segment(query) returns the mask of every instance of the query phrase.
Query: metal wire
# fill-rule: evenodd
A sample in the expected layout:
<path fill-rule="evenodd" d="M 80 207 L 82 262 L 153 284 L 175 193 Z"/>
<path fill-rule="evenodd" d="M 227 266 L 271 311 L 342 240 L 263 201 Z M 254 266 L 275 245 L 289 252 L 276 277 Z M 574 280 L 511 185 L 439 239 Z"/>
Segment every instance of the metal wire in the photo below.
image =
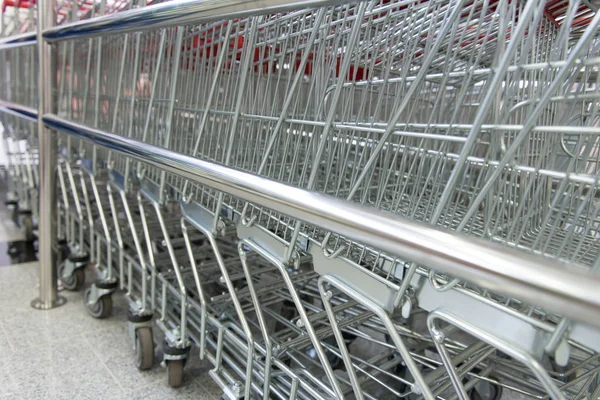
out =
<path fill-rule="evenodd" d="M 508 247 L 597 271 L 600 265 L 598 180 L 599 18 L 584 2 L 536 2 L 379 0 L 204 22 L 57 42 L 57 114 L 68 120 L 184 154 L 494 242 Z M 598 398 L 598 334 L 588 334 L 575 323 L 530 304 L 445 275 L 329 231 L 232 196 L 66 134 L 61 137 L 61 228 L 75 250 L 89 252 L 106 278 L 118 277 L 137 315 L 154 315 L 170 346 L 184 350 L 194 343 L 215 368 L 210 373 L 230 398 L 338 398 L 493 399 L 502 389 L 531 398 Z M 1 98 L 33 106 L 36 92 L 20 76 L 35 76 L 35 63 L 28 47 L 2 50 L 0 56 L 8 66 Z M 24 121 L 3 116 L 12 177 L 31 175 L 35 150 L 21 151 L 18 137 L 30 138 Z M 67 2 L 59 16 L 61 24 L 139 6 L 134 2 L 88 2 L 73 7 Z"/>

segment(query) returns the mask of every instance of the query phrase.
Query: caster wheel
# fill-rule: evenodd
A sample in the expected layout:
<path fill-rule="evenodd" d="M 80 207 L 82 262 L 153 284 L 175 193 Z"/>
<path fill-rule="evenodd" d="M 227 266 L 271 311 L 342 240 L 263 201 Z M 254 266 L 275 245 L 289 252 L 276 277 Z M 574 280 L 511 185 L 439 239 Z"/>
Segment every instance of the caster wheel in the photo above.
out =
<path fill-rule="evenodd" d="M 136 339 L 136 348 L 135 363 L 136 367 L 140 370 L 147 370 L 151 368 L 154 362 L 154 347 L 152 331 L 151 327 L 142 327 L 135 330 Z"/>
<path fill-rule="evenodd" d="M 7 250 L 7 255 L 8 255 L 12 258 L 13 258 L 19 255 L 20 251 L 20 249 L 13 243 L 11 246 L 10 244 Z"/>
<path fill-rule="evenodd" d="M 61 263 L 59 267 L 59 276 L 61 277 L 61 281 L 63 285 L 63 288 L 69 291 L 79 291 L 83 286 L 85 282 L 85 272 L 83 268 L 79 268 L 75 269 L 72 275 L 68 277 L 63 277 L 62 272 L 65 264 Z"/>
<path fill-rule="evenodd" d="M 470 400 L 499 400 L 502 396 L 502 388 L 501 386 L 484 381 L 480 381 L 468 392 Z"/>
<path fill-rule="evenodd" d="M 87 289 L 85 293 L 84 299 L 86 308 L 89 314 L 93 317 L 98 319 L 102 319 L 107 317 L 111 314 L 112 308 L 112 298 L 109 294 L 102 297 L 93 305 L 88 304 L 89 298 L 91 294 L 91 289 Z"/>
<path fill-rule="evenodd" d="M 176 388 L 181 386 L 183 379 L 184 360 L 180 359 L 178 360 L 167 360 L 167 364 L 168 384 L 171 387 Z"/>

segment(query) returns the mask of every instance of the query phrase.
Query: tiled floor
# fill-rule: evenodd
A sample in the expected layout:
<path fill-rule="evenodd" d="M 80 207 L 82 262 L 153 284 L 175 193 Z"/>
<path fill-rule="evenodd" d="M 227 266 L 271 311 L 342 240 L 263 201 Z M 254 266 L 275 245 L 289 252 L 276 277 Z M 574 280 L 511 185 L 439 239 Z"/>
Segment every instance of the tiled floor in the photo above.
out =
<path fill-rule="evenodd" d="M 127 305 L 120 292 L 113 296 L 114 307 L 112 316 L 105 320 L 95 320 L 86 314 L 82 300 L 82 293 L 60 292 L 68 301 L 66 305 L 49 311 L 37 311 L 28 305 L 36 295 L 38 262 L 0 266 L 0 399 L 113 399 L 218 399 L 221 392 L 208 375 L 209 366 L 200 361 L 197 354 L 193 352 L 185 370 L 184 385 L 178 389 L 170 389 L 167 384 L 166 370 L 158 364 L 161 359 L 160 346 L 156 348 L 156 364 L 150 371 L 138 371 L 133 364 L 133 351 L 130 345 L 126 321 Z M 21 234 L 6 215 L 6 211 L 0 209 L 0 242 L 19 240 Z M 160 337 L 155 337 L 155 342 L 160 343 Z"/>

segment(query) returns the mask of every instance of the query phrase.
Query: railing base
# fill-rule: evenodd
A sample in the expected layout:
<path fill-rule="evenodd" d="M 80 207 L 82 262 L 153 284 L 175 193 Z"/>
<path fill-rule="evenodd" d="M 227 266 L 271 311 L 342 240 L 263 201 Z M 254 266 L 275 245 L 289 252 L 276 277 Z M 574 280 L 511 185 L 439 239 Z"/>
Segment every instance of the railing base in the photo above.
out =
<path fill-rule="evenodd" d="M 57 296 L 55 300 L 47 302 L 43 301 L 39 298 L 34 299 L 30 304 L 32 308 L 40 310 L 47 310 L 59 307 L 67 303 L 67 299 L 61 296 Z"/>

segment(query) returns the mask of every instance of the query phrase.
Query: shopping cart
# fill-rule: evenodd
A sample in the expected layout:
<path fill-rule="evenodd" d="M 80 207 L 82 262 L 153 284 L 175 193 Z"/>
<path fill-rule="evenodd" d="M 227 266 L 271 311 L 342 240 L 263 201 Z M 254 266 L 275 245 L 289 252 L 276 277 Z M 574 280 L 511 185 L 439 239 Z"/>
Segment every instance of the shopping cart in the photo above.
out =
<path fill-rule="evenodd" d="M 304 189 L 336 197 L 507 247 L 588 270 L 598 270 L 598 112 L 599 16 L 583 1 L 400 1 L 379 0 L 278 12 L 224 13 L 194 23 L 58 41 L 59 79 L 58 116 L 85 126 Z M 497 400 L 504 395 L 561 399 L 599 398 L 600 340 L 592 328 L 504 294 L 503 287 L 480 287 L 328 230 L 276 212 L 264 204 L 251 203 L 118 152 L 65 136 L 61 144 L 66 150 L 65 177 L 76 182 L 62 191 L 81 209 L 64 214 L 79 227 L 69 232 L 98 262 L 102 275 L 85 294 L 87 308 L 96 317 L 108 316 L 112 294 L 118 285 L 126 291 L 131 304 L 129 320 L 138 369 L 151 368 L 154 358 L 153 316 L 165 335 L 164 350 L 170 385 L 178 386 L 192 344 L 215 367 L 209 372 L 228 398 L 401 398 Z"/>
<path fill-rule="evenodd" d="M 560 23 L 550 21 L 543 3 L 516 4 L 424 2 L 420 4 L 380 2 L 229 20 L 103 39 L 108 49 L 129 43 L 121 63 L 147 95 L 129 99 L 113 73 L 106 76 L 105 88 L 113 88 L 112 101 L 130 101 L 141 123 L 126 134 L 131 138 L 303 187 L 355 201 L 543 255 L 593 267 L 597 257 L 595 222 L 595 89 L 593 78 L 594 59 L 581 57 L 595 51 L 595 19 L 574 38 L 569 32 L 582 4 L 567 5 Z M 542 392 L 558 397 L 577 395 L 585 381 L 590 392 L 595 375 L 593 342 L 584 343 L 592 352 L 579 354 L 566 340 L 568 321 L 449 278 L 283 216 L 141 164 L 131 167 L 141 179 L 141 193 L 162 218 L 161 208 L 171 201 L 180 201 L 186 234 L 193 227 L 209 241 L 218 261 L 222 250 L 215 240 L 236 223 L 244 275 L 235 275 L 223 264 L 220 270 L 231 312 L 227 323 L 219 321 L 202 341 L 202 327 L 194 341 L 207 348 L 217 367 L 213 374 L 230 395 L 252 395 L 342 396 L 351 392 L 358 397 L 422 395 L 428 399 L 454 389 L 457 396 L 499 396 L 502 387 L 536 396 Z M 160 279 L 163 322 L 167 293 L 180 293 L 171 303 L 179 315 L 191 290 L 198 299 L 196 329 L 217 319 L 207 304 L 223 302 L 219 298 L 203 299 L 200 277 L 195 284 L 182 278 L 181 263 L 162 228 L 176 279 Z M 515 349 L 515 337 L 489 325 L 490 316 L 510 314 L 510 321 L 535 336 L 550 331 L 548 340 L 537 339 Z M 285 304 L 290 316 L 273 324 L 274 306 Z M 286 364 L 300 367 L 310 378 L 290 372 L 270 373 Z M 193 272 L 203 270 L 195 263 L 192 243 L 186 240 Z M 233 284 L 246 283 L 245 297 Z M 374 355 L 356 355 L 369 345 Z M 525 361 L 528 368 L 515 368 L 516 359 Z M 246 263 L 248 253 L 263 262 Z M 270 289 L 274 279 L 279 280 L 276 295 Z M 183 315 L 175 325 L 184 333 Z M 539 364 L 529 353 L 548 361 Z M 586 371 L 574 379 L 574 370 Z M 447 312 L 434 312 L 443 304 Z"/>
<path fill-rule="evenodd" d="M 109 315 L 112 308 L 111 295 L 118 286 L 118 277 L 121 277 L 121 288 L 126 288 L 125 271 L 133 272 L 131 268 L 126 269 L 126 258 L 129 266 L 136 265 L 135 271 L 141 270 L 142 261 L 131 263 L 131 254 L 127 252 L 135 247 L 122 238 L 129 235 L 129 229 L 123 230 L 129 222 L 137 236 L 141 232 L 133 228 L 134 224 L 124 216 L 131 216 L 131 201 L 115 181 L 120 182 L 118 169 L 113 171 L 113 162 L 106 150 L 82 141 L 74 141 L 68 136 L 64 136 L 61 146 L 63 153 L 62 165 L 65 171 L 59 170 L 63 205 L 69 218 L 71 232 L 67 236 L 75 241 L 69 252 L 69 257 L 58 268 L 64 287 L 70 290 L 78 290 L 83 286 L 84 280 L 83 268 L 90 263 L 97 267 L 99 277 L 85 293 L 88 310 L 94 317 L 103 318 Z M 86 40 L 76 45 L 71 43 L 58 50 L 58 97 L 62 103 L 58 106 L 70 120 L 88 121 L 95 126 L 104 126 L 117 123 L 116 110 L 114 119 L 109 114 L 109 106 L 114 107 L 102 92 L 106 72 L 115 73 L 119 72 L 109 68 L 115 60 L 115 54 L 106 54 L 101 38 L 96 40 Z M 57 13 L 57 24 L 76 21 L 131 9 L 135 3 L 130 1 L 106 2 L 85 1 L 75 7 L 69 2 L 60 3 Z M 121 195 L 122 204 L 113 197 L 115 187 Z M 139 257 L 141 248 L 139 238 L 134 235 Z M 76 233 L 72 224 L 80 224 Z M 129 281 L 133 282 L 133 277 L 129 275 Z"/>
<path fill-rule="evenodd" d="M 34 122 L 4 113 L 1 117 L 5 132 L 3 140 L 4 151 L 7 156 L 6 179 L 8 186 L 6 204 L 13 209 L 13 221 L 24 228 L 26 241 L 34 241 L 37 224 L 37 209 L 38 161 L 37 126 Z M 35 45 L 27 45 L 22 47 L 18 46 L 0 52 L 0 57 L 3 67 L 3 77 L 2 98 L 7 101 L 33 108 L 37 107 L 38 90 L 37 73 L 37 50 Z M 0 17 L 0 37 L 8 37 L 12 35 L 28 41 L 35 38 L 29 34 L 36 28 L 36 1 L 20 1 L 4 0 Z M 133 3 L 125 1 L 112 2 L 110 4 L 85 1 L 75 6 L 69 1 L 56 3 L 57 23 L 93 18 L 100 12 L 118 12 L 131 7 Z M 66 273 L 66 277 L 74 282 L 65 286 L 76 288 L 82 285 L 83 273 Z M 84 254 L 78 254 L 78 266 L 86 265 Z M 66 252 L 70 252 L 64 238 L 58 243 Z M 74 184 L 75 179 L 71 179 L 68 184 Z M 76 220 L 80 220 L 82 215 L 76 215 Z M 67 229 L 61 222 L 61 228 Z M 79 243 L 74 247 L 82 247 Z M 75 205 L 78 199 L 74 198 Z"/>
<path fill-rule="evenodd" d="M 3 149 L 6 156 L 5 179 L 7 190 L 5 204 L 12 209 L 12 217 L 14 222 L 23 228 L 26 241 L 34 241 L 37 221 L 37 196 L 38 174 L 37 167 L 38 159 L 37 148 L 36 125 L 33 121 L 24 119 L 14 115 L 3 114 L 0 121 L 3 127 Z M 35 78 L 37 73 L 35 45 L 10 49 L 0 52 L 0 61 L 3 65 L 2 78 L 2 98 L 26 106 L 33 107 L 37 106 L 37 82 Z M 29 9 L 26 3 L 19 6 L 7 1 L 3 3 L 0 28 L 0 36 L 25 31 L 30 20 L 33 10 Z M 5 16 L 9 12 L 13 13 Z"/>

